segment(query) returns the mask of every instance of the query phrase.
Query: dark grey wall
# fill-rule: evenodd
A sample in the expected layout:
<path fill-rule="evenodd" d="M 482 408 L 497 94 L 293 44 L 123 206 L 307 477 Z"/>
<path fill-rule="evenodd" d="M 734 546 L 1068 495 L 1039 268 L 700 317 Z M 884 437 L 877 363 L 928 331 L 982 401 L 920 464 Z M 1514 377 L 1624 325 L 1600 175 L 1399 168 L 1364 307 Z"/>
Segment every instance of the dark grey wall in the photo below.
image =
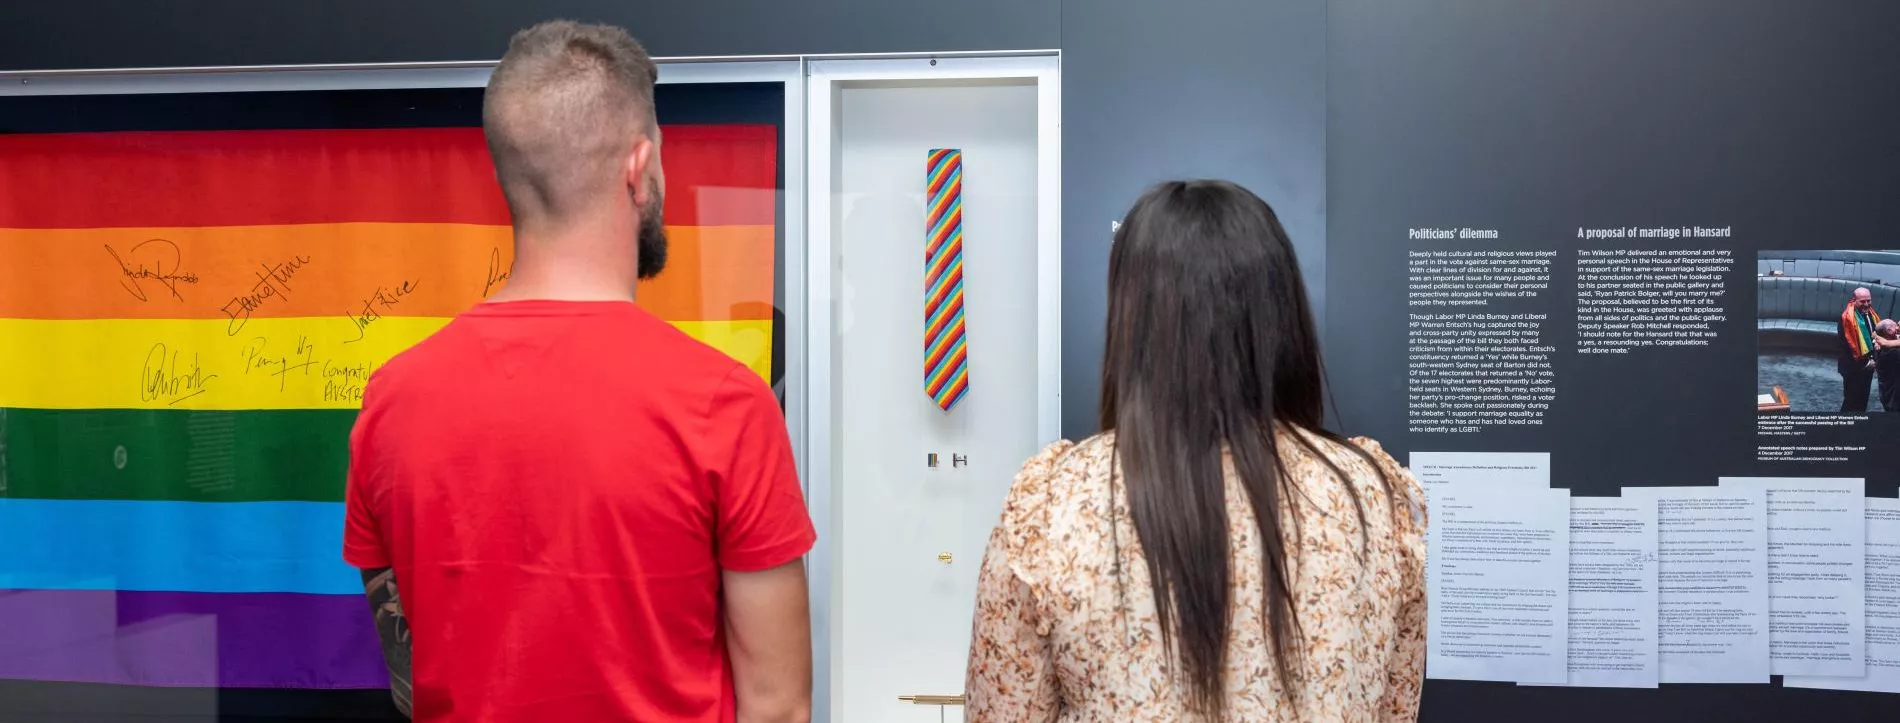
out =
<path fill-rule="evenodd" d="M 258 2 L 254 0 L 6 0 L 0 3 L 0 69 L 27 69 L 465 60 L 498 59 L 512 31 L 550 17 L 609 22 L 629 28 L 659 56 L 981 50 L 1054 48 L 1060 36 L 1058 0 L 963 0 L 951 3 L 922 0 L 828 0 L 801 2 L 778 0 L 332 0 L 325 2 Z"/>
<path fill-rule="evenodd" d="M 1326 4 L 1324 0 L 1063 0 L 1061 48 L 1063 52 L 1063 222 L 1064 226 L 1063 347 L 1064 434 L 1073 437 L 1090 434 L 1096 425 L 1110 227 L 1147 185 L 1175 177 L 1219 177 L 1239 182 L 1272 203 L 1294 241 L 1314 299 L 1322 310 L 1325 251 Z"/>
<path fill-rule="evenodd" d="M 1723 476 L 1865 477 L 1868 496 L 1892 497 L 1900 478 L 1885 451 L 1900 434 L 1900 415 L 1873 415 L 1866 423 L 1819 428 L 1793 440 L 1758 433 L 1755 253 L 1759 250 L 1889 248 L 1900 236 L 1899 44 L 1900 7 L 1890 3 L 1821 3 L 1792 0 L 1596 0 L 1562 3 L 1447 0 L 1432 3 L 1332 0 L 1328 22 L 1331 311 L 1329 365 L 1347 431 L 1374 436 L 1402 460 L 1415 451 L 1548 452 L 1552 483 L 1576 496 L 1615 497 L 1624 486 L 1710 486 Z M 1753 685 L 1665 685 L 1656 690 L 1609 690 L 1430 680 L 1424 687 L 1425 723 L 1869 722 L 1897 720 L 1894 697 Z M 1543 424 L 1449 434 L 1409 429 L 1407 339 L 1410 313 L 1549 314 L 1542 344 L 1549 346 L 1557 393 Z M 1577 249 L 1708 248 L 1734 251 L 1724 314 L 1707 346 L 1634 351 L 1626 356 L 1578 353 Z M 1549 292 L 1539 299 L 1501 299 L 1485 307 L 1408 307 L 1408 251 L 1554 250 Z M 1577 240 L 1577 229 L 1619 225 L 1731 227 L 1733 239 Z M 1758 444 L 1874 449 L 1849 463 L 1763 462 Z M 1411 241 L 1407 228 L 1461 226 L 1498 229 L 1498 241 Z M 1815 371 L 1837 380 L 1831 359 Z"/>

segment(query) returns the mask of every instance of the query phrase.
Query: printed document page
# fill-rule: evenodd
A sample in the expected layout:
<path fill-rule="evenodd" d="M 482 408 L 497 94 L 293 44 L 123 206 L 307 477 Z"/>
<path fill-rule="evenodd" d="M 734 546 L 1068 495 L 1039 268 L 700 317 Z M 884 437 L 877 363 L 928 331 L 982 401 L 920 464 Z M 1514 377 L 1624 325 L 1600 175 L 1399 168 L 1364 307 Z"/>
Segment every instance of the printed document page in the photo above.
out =
<path fill-rule="evenodd" d="M 1869 498 L 1864 500 L 1866 507 L 1866 654 L 1867 665 L 1865 675 L 1854 678 L 1796 676 L 1786 676 L 1783 682 L 1785 687 L 1896 693 L 1900 693 L 1900 500 L 1889 498 Z"/>
<path fill-rule="evenodd" d="M 1441 492 L 1431 513 L 1434 532 L 1429 539 L 1428 564 L 1436 572 L 1429 577 L 1428 678 L 1560 684 L 1567 682 L 1569 515 L 1568 491 L 1455 485 Z"/>
<path fill-rule="evenodd" d="M 1657 635 L 1658 586 L 1658 521 L 1656 499 L 1647 497 L 1629 498 L 1575 497 L 1571 499 L 1569 685 L 1580 687 L 1619 687 L 1652 688 L 1660 683 Z"/>
<path fill-rule="evenodd" d="M 1659 582 L 1658 639 L 1661 683 L 1767 683 L 1770 679 L 1768 612 L 1769 598 L 1765 491 L 1758 487 L 1624 487 L 1623 498 L 1654 498 L 1658 503 Z"/>
<path fill-rule="evenodd" d="M 1768 511 L 1771 671 L 1775 675 L 1858 677 L 1865 674 L 1865 481 L 1860 478 L 1737 478 L 1721 478 L 1721 487 L 1752 486 L 1765 489 Z"/>

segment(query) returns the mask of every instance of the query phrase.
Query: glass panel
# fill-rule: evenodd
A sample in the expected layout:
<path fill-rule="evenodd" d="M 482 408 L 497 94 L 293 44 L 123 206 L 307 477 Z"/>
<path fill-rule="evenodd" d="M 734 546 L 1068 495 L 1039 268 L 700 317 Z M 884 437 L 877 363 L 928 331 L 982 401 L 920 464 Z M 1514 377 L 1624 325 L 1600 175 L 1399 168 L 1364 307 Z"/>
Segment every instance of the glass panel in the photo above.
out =
<path fill-rule="evenodd" d="M 249 715 L 390 713 L 384 668 L 357 574 L 340 560 L 347 436 L 371 371 L 505 284 L 512 265 L 512 235 L 480 130 L 481 88 L 0 97 L 0 558 L 0 717 L 114 712 Z M 656 97 L 663 133 L 670 266 L 638 292 L 647 310 L 749 365 L 784 396 L 784 85 L 780 83 L 661 85 Z"/>
<path fill-rule="evenodd" d="M 1035 451 L 1037 411 L 1038 86 L 1027 80 L 845 82 L 836 92 L 832 159 L 835 269 L 835 409 L 832 431 L 839 441 L 836 483 L 842 503 L 838 518 L 843 647 L 835 653 L 848 683 L 836 705 L 846 720 L 917 721 L 959 720 L 963 710 L 899 702 L 899 695 L 962 695 L 978 569 L 1013 473 Z"/>

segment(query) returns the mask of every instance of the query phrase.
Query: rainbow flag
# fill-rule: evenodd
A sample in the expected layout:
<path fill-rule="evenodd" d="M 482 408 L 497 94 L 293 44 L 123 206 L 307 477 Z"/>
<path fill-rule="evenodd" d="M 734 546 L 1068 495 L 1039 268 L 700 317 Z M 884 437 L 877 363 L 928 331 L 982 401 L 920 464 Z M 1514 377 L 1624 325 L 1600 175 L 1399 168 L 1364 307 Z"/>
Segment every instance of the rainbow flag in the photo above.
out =
<path fill-rule="evenodd" d="M 387 681 L 358 575 L 340 560 L 347 439 L 367 378 L 379 366 L 505 284 L 512 257 L 508 217 L 478 128 L 123 132 L 0 136 L 0 678 L 189 687 L 377 688 Z M 772 379 L 778 129 L 770 124 L 668 125 L 664 130 L 670 260 L 667 271 L 638 290 L 643 307 Z"/>

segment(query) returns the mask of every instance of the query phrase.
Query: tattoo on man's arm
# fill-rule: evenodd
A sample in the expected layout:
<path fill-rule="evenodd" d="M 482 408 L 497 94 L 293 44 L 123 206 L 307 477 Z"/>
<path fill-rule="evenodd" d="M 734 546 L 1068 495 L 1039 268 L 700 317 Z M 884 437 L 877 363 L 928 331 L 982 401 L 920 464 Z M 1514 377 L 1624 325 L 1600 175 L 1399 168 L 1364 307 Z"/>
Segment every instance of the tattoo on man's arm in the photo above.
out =
<path fill-rule="evenodd" d="M 366 593 L 369 598 L 384 657 L 389 670 L 392 695 L 397 706 L 405 715 L 412 716 L 411 647 L 409 626 L 402 608 L 393 569 L 388 568 L 362 571 Z"/>

